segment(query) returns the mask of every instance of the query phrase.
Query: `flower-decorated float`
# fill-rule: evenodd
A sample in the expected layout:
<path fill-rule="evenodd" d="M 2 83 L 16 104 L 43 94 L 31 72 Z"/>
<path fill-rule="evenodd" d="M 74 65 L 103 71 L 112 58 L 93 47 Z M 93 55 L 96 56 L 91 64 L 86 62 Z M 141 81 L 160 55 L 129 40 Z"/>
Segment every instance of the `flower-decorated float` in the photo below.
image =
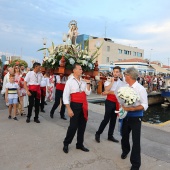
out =
<path fill-rule="evenodd" d="M 63 35 L 63 40 L 64 44 L 55 46 L 55 45 L 52 41 L 52 46 L 48 48 L 43 48 L 38 50 L 38 51 L 47 50 L 48 54 L 48 55 L 44 57 L 41 70 L 42 72 L 49 71 L 55 74 L 57 74 L 61 76 L 69 76 L 72 72 L 72 68 L 75 62 L 81 65 L 83 70 L 83 74 L 82 77 L 88 79 L 95 79 L 100 82 L 98 82 L 98 86 L 101 90 L 98 90 L 98 94 L 102 92 L 102 87 L 100 80 L 104 80 L 108 79 L 105 77 L 101 77 L 99 73 L 98 63 L 97 58 L 99 54 L 99 50 L 102 44 L 97 46 L 95 51 L 92 54 L 88 49 L 88 45 L 87 47 L 86 45 L 84 49 L 81 48 L 81 44 L 76 44 L 77 30 L 78 30 L 77 26 L 77 22 L 73 19 L 69 24 L 70 29 L 68 33 Z"/>
<path fill-rule="evenodd" d="M 87 49 L 83 50 L 80 49 L 80 45 L 61 45 L 55 46 L 52 42 L 52 46 L 49 48 L 47 48 L 48 54 L 48 56 L 44 57 L 42 65 L 43 66 L 42 71 L 49 70 L 54 71 L 55 74 L 63 74 L 69 76 L 67 75 L 71 74 L 74 63 L 77 63 L 81 65 L 83 70 L 83 73 L 92 77 L 98 75 L 98 61 L 95 61 L 95 60 L 97 56 L 98 49 L 91 55 L 89 55 L 89 53 Z M 45 48 L 41 49 L 39 50 L 45 50 L 43 49 Z"/>

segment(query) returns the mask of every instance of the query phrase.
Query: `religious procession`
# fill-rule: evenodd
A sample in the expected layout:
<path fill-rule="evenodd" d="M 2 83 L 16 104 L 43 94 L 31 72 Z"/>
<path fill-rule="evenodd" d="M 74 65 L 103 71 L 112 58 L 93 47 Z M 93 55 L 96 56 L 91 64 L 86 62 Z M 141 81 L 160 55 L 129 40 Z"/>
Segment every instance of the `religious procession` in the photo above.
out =
<path fill-rule="evenodd" d="M 111 142 L 119 143 L 119 141 L 114 135 L 117 119 L 119 119 L 120 125 L 121 145 L 122 151 L 120 151 L 121 159 L 126 159 L 127 155 L 131 152 L 130 156 L 131 170 L 138 170 L 141 165 L 141 152 L 140 148 L 141 128 L 143 113 L 148 107 L 148 101 L 146 89 L 138 82 L 139 72 L 133 67 L 128 68 L 122 73 L 121 67 L 117 66 L 114 67 L 109 77 L 100 76 L 97 59 L 98 51 L 93 52 L 90 57 L 86 51 L 81 51 L 80 46 L 76 46 L 76 39 L 78 32 L 77 22 L 74 20 L 69 23 L 69 29 L 68 33 L 63 40 L 65 44 L 57 47 L 52 43 L 52 47 L 48 48 L 49 52 L 49 57 L 44 58 L 42 65 L 38 62 L 34 62 L 32 68 L 29 68 L 18 61 L 7 67 L 4 72 L 3 83 L 1 92 L 8 107 L 9 111 L 8 119 L 12 119 L 16 121 L 20 122 L 20 117 L 26 116 L 25 122 L 30 125 L 32 121 L 38 124 L 40 123 L 39 116 L 40 113 L 47 113 L 50 118 L 54 119 L 57 114 L 60 114 L 60 118 L 64 120 L 70 119 L 63 141 L 63 152 L 67 154 L 70 152 L 69 148 L 77 132 L 77 139 L 76 148 L 84 152 L 88 152 L 91 150 L 84 145 L 84 136 L 86 129 L 88 118 L 88 104 L 87 97 L 94 91 L 95 91 L 106 97 L 105 106 L 105 111 L 103 119 L 96 130 L 94 136 L 96 143 L 100 143 L 102 139 L 102 134 L 108 124 L 109 126 L 107 139 Z M 130 131 L 132 134 L 132 148 L 130 148 Z M 48 105 L 52 103 L 51 110 L 46 110 L 46 105 Z M 95 86 L 96 81 L 101 79 L 102 83 Z M 57 108 L 59 108 L 59 113 L 56 112 Z M 39 51 L 44 50 L 44 48 L 39 50 Z"/>

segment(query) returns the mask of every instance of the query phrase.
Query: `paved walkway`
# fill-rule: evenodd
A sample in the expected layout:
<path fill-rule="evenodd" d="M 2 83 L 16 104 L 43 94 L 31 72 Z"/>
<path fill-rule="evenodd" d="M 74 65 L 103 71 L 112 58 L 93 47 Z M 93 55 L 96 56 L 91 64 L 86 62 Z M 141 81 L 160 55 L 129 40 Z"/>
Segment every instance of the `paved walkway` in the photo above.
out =
<path fill-rule="evenodd" d="M 7 108 L 6 104 L 5 106 L 4 98 L 0 92 L 0 110 L 8 109 Z"/>
<path fill-rule="evenodd" d="M 63 140 L 66 134 L 67 128 L 69 124 L 69 120 L 65 121 L 61 119 L 57 110 L 56 111 L 53 120 L 49 116 L 49 112 L 53 104 L 49 102 L 45 109 L 47 113 L 40 113 L 40 119 L 41 123 L 37 124 L 32 121 L 28 124 L 25 122 L 26 118 L 25 116 L 18 116 L 19 121 L 9 120 L 7 119 L 8 115 L 8 109 L 0 110 L 0 170 L 80 170 L 126 170 L 130 169 L 129 154 L 126 160 L 120 159 L 121 152 L 121 148 L 120 144 L 113 143 L 107 140 L 107 127 L 101 137 L 101 143 L 99 144 L 94 141 L 94 135 L 103 117 L 104 111 L 104 106 L 89 104 L 89 120 L 87 126 L 84 145 L 90 149 L 90 153 L 85 153 L 75 148 L 76 140 L 76 136 L 69 148 L 69 153 L 67 154 L 63 153 L 62 149 L 63 145 Z M 142 163 L 141 170 L 170 170 L 170 138 L 169 131 L 170 127 L 168 123 L 164 127 L 158 126 L 154 126 L 146 124 L 143 124 L 142 129 Z M 116 126 L 115 133 L 115 138 L 121 139 Z M 1 104 L 4 101 L 0 98 Z M 92 97 L 96 97 L 94 94 Z"/>

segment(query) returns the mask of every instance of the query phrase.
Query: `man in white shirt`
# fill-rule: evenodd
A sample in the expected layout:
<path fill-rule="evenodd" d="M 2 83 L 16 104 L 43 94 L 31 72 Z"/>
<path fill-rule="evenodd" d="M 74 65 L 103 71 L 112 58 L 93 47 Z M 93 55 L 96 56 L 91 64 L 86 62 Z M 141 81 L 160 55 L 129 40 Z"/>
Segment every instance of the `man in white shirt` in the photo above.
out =
<path fill-rule="evenodd" d="M 74 64 L 73 70 L 73 74 L 70 78 L 66 83 L 64 90 L 63 97 L 63 101 L 66 106 L 68 113 L 69 118 L 70 116 L 70 125 L 68 128 L 66 136 L 63 143 L 64 143 L 63 151 L 66 153 L 69 151 L 68 146 L 72 141 L 75 135 L 75 134 L 77 130 L 77 141 L 76 148 L 81 150 L 85 152 L 89 152 L 90 151 L 86 148 L 85 148 L 83 144 L 84 140 L 84 133 L 86 128 L 86 124 L 88 117 L 88 105 L 86 95 L 89 95 L 91 92 L 90 84 L 90 80 L 82 80 L 81 77 L 82 73 L 82 69 L 80 65 L 78 64 Z"/>
<path fill-rule="evenodd" d="M 157 91 L 157 78 L 155 74 L 152 82 L 153 82 L 153 91 Z"/>
<path fill-rule="evenodd" d="M 27 72 L 24 65 L 20 65 L 20 70 L 21 74 L 26 73 L 27 73 Z"/>
<path fill-rule="evenodd" d="M 134 67 L 130 67 L 125 70 L 125 79 L 129 86 L 134 89 L 134 90 L 140 97 L 140 101 L 136 102 L 134 106 L 128 107 L 122 106 L 122 107 L 126 112 L 127 110 L 127 116 L 123 119 L 122 130 L 122 141 L 121 139 L 122 153 L 121 158 L 124 159 L 125 159 L 130 151 L 129 135 L 132 130 L 132 141 L 133 141 L 131 154 L 130 159 L 132 165 L 131 170 L 139 170 L 139 169 L 141 165 L 141 155 L 140 144 L 141 130 L 141 126 L 143 114 L 144 109 L 145 110 L 147 110 L 148 106 L 148 101 L 146 89 L 140 84 L 136 81 L 139 73 L 138 72 Z"/>
<path fill-rule="evenodd" d="M 29 98 L 28 114 L 27 117 L 26 122 L 29 123 L 32 115 L 32 109 L 35 104 L 35 113 L 34 122 L 39 123 L 40 123 L 39 118 L 38 120 L 39 112 L 40 99 L 41 95 L 40 84 L 42 77 L 42 73 L 40 73 L 40 68 L 41 64 L 36 62 L 33 65 L 33 71 L 29 71 L 26 75 L 24 83 L 24 87 L 26 90 L 27 94 Z"/>
<path fill-rule="evenodd" d="M 118 89 L 121 87 L 126 85 L 125 82 L 121 81 L 119 78 L 119 77 L 121 73 L 121 68 L 118 66 L 117 66 L 113 68 L 113 73 L 112 71 L 113 76 L 110 81 L 106 81 L 104 84 L 105 88 L 105 91 L 109 91 L 109 94 L 107 94 L 107 98 L 105 102 L 105 113 L 104 118 L 100 125 L 98 130 L 96 133 L 95 138 L 98 143 L 100 143 L 100 136 L 103 132 L 107 124 L 109 123 L 108 138 L 108 140 L 114 142 L 118 143 L 119 141 L 116 139 L 115 139 L 113 135 L 115 126 L 116 124 L 117 114 L 115 113 L 116 109 L 118 112 L 119 108 L 119 103 L 117 97 L 116 97 Z"/>
<path fill-rule="evenodd" d="M 63 93 L 66 81 L 67 80 L 65 76 L 61 75 L 57 75 L 55 76 L 56 82 L 56 88 L 55 97 L 55 101 L 53 106 L 50 112 L 50 117 L 53 118 L 54 113 L 56 109 L 57 109 L 60 104 L 60 101 L 62 101 L 61 103 L 61 108 L 60 113 L 61 119 L 67 120 L 65 116 L 65 105 L 63 104 L 63 100 L 62 100 L 63 98 Z"/>
<path fill-rule="evenodd" d="M 41 102 L 40 106 L 41 108 L 41 112 L 45 113 L 44 107 L 45 103 L 46 90 L 46 86 L 48 90 L 49 86 L 49 74 L 47 73 L 46 72 L 42 78 L 41 82 L 40 82 L 41 96 Z"/>

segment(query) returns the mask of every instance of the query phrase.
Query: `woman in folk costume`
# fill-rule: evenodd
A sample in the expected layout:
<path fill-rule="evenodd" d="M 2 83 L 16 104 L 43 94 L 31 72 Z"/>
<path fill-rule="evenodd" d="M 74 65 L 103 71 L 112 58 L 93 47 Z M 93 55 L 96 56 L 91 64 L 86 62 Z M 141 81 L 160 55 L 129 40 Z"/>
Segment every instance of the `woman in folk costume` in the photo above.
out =
<path fill-rule="evenodd" d="M 22 74 L 21 74 L 19 65 L 15 65 L 14 68 L 15 81 L 19 86 L 20 100 L 17 106 L 17 115 L 18 113 L 18 112 L 22 115 L 24 111 L 23 111 L 22 107 L 23 109 L 23 97 L 21 95 L 21 90 L 20 92 L 21 87 L 20 86 L 20 79 L 22 76 Z"/>
<path fill-rule="evenodd" d="M 54 101 L 53 100 L 54 88 L 54 80 L 55 82 L 54 74 L 52 73 L 50 73 L 49 82 L 49 87 L 48 87 L 46 92 L 47 96 L 46 94 L 46 100 L 50 102 Z"/>
<path fill-rule="evenodd" d="M 20 107 L 21 111 L 21 116 L 25 113 L 24 110 L 24 98 L 26 95 L 26 90 L 24 88 L 24 79 L 26 75 L 26 73 L 23 73 L 21 77 L 20 78 L 19 82 L 20 92 L 20 101 L 21 107 L 20 105 L 21 109 Z"/>

